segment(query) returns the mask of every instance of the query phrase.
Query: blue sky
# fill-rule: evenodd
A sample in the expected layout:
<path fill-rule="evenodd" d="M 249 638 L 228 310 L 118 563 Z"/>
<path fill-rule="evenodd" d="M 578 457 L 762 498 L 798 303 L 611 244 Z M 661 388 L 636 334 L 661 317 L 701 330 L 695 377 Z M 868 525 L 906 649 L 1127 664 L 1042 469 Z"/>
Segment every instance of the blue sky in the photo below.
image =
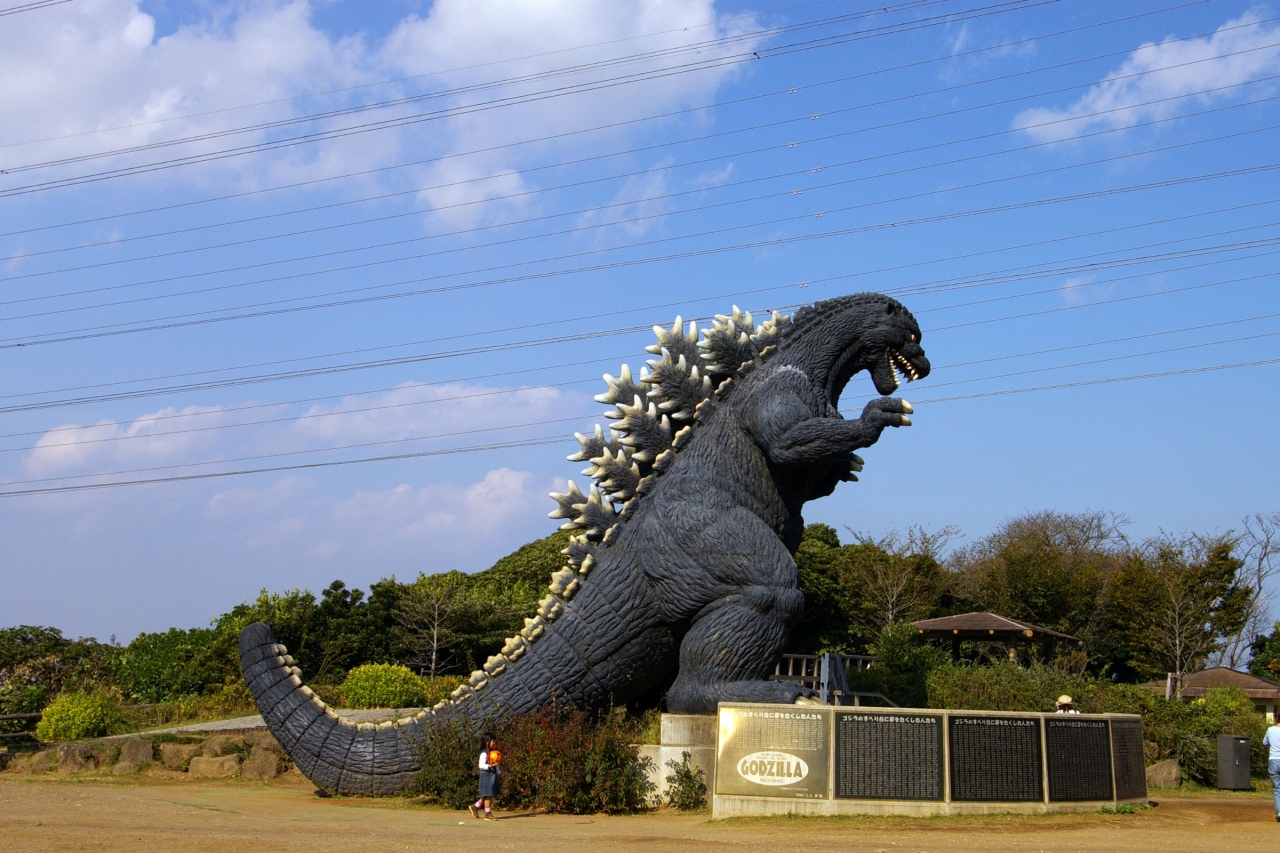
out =
<path fill-rule="evenodd" d="M 482 567 L 554 527 L 546 494 L 582 477 L 564 458 L 600 418 L 600 374 L 644 363 L 650 325 L 744 309 L 756 315 L 862 289 L 895 293 L 918 315 L 934 374 L 902 392 L 919 414 L 866 452 L 863 479 L 808 507 L 806 519 L 879 535 L 911 525 L 958 526 L 970 542 L 1026 511 L 1101 509 L 1127 514 L 1129 536 L 1238 528 L 1243 515 L 1277 510 L 1280 319 L 1276 258 L 1280 248 L 1280 6 L 1245 3 L 922 0 L 884 7 L 852 2 L 588 2 L 577 0 L 184 3 L 77 0 L 0 19 L 0 573 L 0 624 L 48 624 L 99 638 L 201 624 L 263 588 L 279 590 Z M 852 417 L 874 392 L 865 375 L 852 382 L 842 403 Z"/>

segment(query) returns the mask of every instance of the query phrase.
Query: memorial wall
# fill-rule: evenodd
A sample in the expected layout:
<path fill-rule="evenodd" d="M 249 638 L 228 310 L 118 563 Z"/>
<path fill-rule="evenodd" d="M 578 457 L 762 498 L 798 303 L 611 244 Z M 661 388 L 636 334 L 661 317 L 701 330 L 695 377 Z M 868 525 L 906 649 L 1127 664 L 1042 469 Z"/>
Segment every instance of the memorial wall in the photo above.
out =
<path fill-rule="evenodd" d="M 1074 715 L 723 703 L 719 707 L 714 816 L 789 813 L 828 814 L 861 813 L 934 814 L 1095 810 L 1102 805 L 1145 801 L 1146 789 L 1140 717 L 1129 715 Z"/>

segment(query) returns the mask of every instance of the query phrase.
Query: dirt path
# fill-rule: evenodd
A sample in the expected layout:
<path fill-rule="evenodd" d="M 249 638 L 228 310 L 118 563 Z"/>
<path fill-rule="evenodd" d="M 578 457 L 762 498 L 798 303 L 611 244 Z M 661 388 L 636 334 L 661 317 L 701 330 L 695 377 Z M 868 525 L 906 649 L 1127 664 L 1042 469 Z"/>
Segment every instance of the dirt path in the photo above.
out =
<path fill-rule="evenodd" d="M 475 822 L 469 815 L 398 800 L 320 799 L 307 784 L 230 782 L 215 784 L 84 779 L 58 780 L 0 777 L 0 851 L 205 851 L 223 853 L 255 849 L 288 852 L 421 850 L 598 853 L 602 850 L 644 850 L 710 853 L 723 849 L 774 851 L 864 851 L 870 853 L 1084 851 L 1088 853 L 1275 850 L 1280 844 L 1280 824 L 1274 822 L 1269 799 L 1254 795 L 1160 796 L 1158 808 L 1132 815 L 1065 815 L 1022 817 L 799 819 L 775 818 L 710 822 L 707 817 L 668 812 L 631 816 L 506 815 L 496 823 Z"/>

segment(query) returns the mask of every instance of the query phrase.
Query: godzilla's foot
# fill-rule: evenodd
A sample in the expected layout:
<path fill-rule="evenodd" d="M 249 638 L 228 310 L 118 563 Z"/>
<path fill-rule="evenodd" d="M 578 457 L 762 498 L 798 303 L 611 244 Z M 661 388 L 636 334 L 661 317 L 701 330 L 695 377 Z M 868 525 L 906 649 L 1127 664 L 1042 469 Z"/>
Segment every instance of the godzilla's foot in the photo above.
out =
<path fill-rule="evenodd" d="M 669 712 L 680 714 L 715 714 L 718 702 L 740 702 L 786 704 L 795 704 L 814 695 L 814 691 L 794 682 L 781 682 L 766 680 L 758 680 L 696 684 L 692 679 L 686 680 L 682 674 L 676 681 L 667 695 L 666 703 Z"/>

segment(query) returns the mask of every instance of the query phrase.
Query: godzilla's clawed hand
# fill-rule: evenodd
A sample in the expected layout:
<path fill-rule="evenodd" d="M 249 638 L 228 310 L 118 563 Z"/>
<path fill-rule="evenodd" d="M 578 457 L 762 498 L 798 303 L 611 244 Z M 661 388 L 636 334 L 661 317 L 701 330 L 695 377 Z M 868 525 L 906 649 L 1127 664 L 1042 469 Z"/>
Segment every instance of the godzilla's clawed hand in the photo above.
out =
<path fill-rule="evenodd" d="M 864 469 L 864 460 L 855 453 L 849 453 L 846 459 L 847 469 L 842 475 L 840 479 L 844 482 L 858 482 L 856 474 Z"/>
<path fill-rule="evenodd" d="M 882 397 L 871 401 L 865 406 L 861 418 L 863 423 L 880 428 L 906 426 L 913 424 L 908 416 L 915 411 L 909 402 L 898 398 Z"/>

